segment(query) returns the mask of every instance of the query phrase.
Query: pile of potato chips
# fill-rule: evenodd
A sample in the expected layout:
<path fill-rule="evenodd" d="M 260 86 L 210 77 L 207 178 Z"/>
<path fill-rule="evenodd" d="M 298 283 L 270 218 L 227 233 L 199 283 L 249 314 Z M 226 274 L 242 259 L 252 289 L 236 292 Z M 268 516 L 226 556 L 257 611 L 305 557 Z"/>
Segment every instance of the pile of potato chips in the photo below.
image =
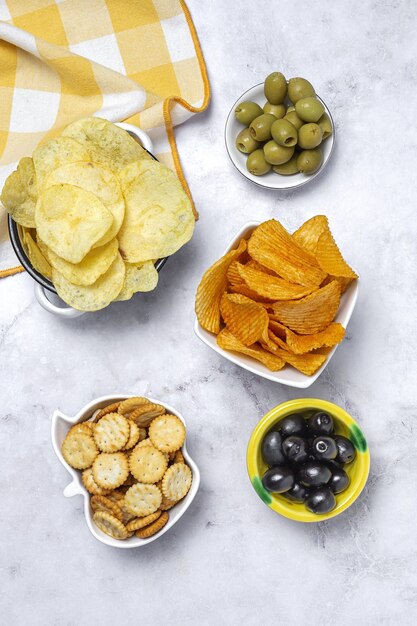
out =
<path fill-rule="evenodd" d="M 69 125 L 60 136 L 37 147 L 32 158 L 22 157 L 16 170 L 6 180 L 1 196 L 2 204 L 20 226 L 21 237 L 28 256 L 35 269 L 52 281 L 58 294 L 67 304 L 81 311 L 95 311 L 105 307 L 114 300 L 128 300 L 134 293 L 154 290 L 159 280 L 154 261 L 173 254 L 192 237 L 195 221 L 191 203 L 175 174 L 150 156 L 126 131 L 105 120 L 93 117 L 79 120 Z"/>
<path fill-rule="evenodd" d="M 244 354 L 259 361 L 272 371 L 278 371 L 288 364 L 306 375 L 313 375 L 326 360 L 329 349 L 342 341 L 345 331 L 342 325 L 333 321 L 339 309 L 341 295 L 358 276 L 344 260 L 333 238 L 326 216 L 318 215 L 307 221 L 292 235 L 275 219 L 260 224 L 247 239 L 241 239 L 237 247 L 230 251 L 206 271 L 196 292 L 196 312 L 199 323 L 205 329 L 217 335 L 217 343 L 223 349 Z"/>

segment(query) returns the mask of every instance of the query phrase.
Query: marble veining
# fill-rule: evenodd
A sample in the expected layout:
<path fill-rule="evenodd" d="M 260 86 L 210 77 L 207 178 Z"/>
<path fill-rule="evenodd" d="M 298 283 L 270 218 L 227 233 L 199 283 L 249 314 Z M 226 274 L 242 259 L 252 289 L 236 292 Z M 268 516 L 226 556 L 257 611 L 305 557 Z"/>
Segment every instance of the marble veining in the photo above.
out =
<path fill-rule="evenodd" d="M 81 626 L 98 623 L 109 626 L 120 623 L 223 626 L 268 624 L 327 626 L 410 626 L 417 622 L 417 497 L 416 307 L 417 221 L 415 214 L 416 166 L 417 8 L 412 0 L 289 2 L 266 0 L 233 2 L 189 0 L 211 78 L 212 102 L 209 111 L 186 123 L 176 131 L 180 154 L 200 216 L 194 239 L 165 265 L 157 291 L 73 321 L 62 321 L 43 311 L 34 300 L 32 280 L 26 275 L 0 280 L 0 443 L 1 447 L 0 622 L 8 626 Z M 326 213 L 342 250 L 361 275 L 361 291 L 346 339 L 321 377 L 309 390 L 299 391 L 266 381 L 238 368 L 204 346 L 193 335 L 193 299 L 199 279 L 244 221 L 277 217 L 291 230 L 316 213 Z M 189 451 L 201 468 L 201 488 L 192 506 L 179 523 L 161 539 L 138 551 L 116 551 L 95 541 L 85 525 L 81 498 L 65 499 L 61 493 L 70 478 L 53 454 L 49 434 L 51 413 L 56 407 L 71 415 L 91 399 L 102 394 L 133 391 L 141 379 L 150 381 L 151 393 L 178 408 L 188 421 Z M 372 458 L 371 476 L 362 497 L 343 516 L 317 525 L 300 525 L 279 517 L 260 502 L 246 477 L 245 449 L 253 427 L 265 412 L 283 400 L 302 396 L 324 397 L 341 405 L 357 418 L 367 438 Z M 311 184 L 290 192 L 276 193 L 261 189 L 244 180 L 229 161 L 223 139 L 225 117 L 237 96 L 275 69 L 309 78 L 333 112 L 337 135 L 335 152 L 325 172 Z"/>

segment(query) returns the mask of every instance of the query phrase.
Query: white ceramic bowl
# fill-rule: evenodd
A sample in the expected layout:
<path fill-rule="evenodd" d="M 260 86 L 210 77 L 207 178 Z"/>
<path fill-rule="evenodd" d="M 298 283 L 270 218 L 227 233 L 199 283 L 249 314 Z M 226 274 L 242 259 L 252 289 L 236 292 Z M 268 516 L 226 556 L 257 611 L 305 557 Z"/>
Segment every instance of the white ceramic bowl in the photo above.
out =
<path fill-rule="evenodd" d="M 269 380 L 289 386 L 299 388 L 307 388 L 313 384 L 325 369 L 336 350 L 338 346 L 333 347 L 323 364 L 315 374 L 311 376 L 305 375 L 289 365 L 285 365 L 282 370 L 275 372 L 271 371 L 261 363 L 245 355 L 224 350 L 218 346 L 215 335 L 203 329 L 196 318 L 195 323 L 194 330 L 198 338 L 202 340 L 205 344 L 228 360 L 251 372 Z M 340 323 L 346 328 L 353 312 L 357 300 L 358 292 L 358 279 L 350 285 L 342 296 L 340 306 L 335 321 Z M 247 222 L 235 236 L 223 253 L 224 254 L 235 248 L 241 238 L 248 238 L 251 233 L 261 222 Z"/>
<path fill-rule="evenodd" d="M 59 410 L 55 411 L 52 418 L 51 433 L 52 444 L 57 457 L 73 479 L 62 492 L 65 497 L 80 495 L 84 497 L 84 511 L 87 524 L 89 529 L 96 539 L 109 546 L 120 548 L 132 548 L 141 547 L 158 539 L 179 521 L 191 504 L 198 490 L 200 481 L 200 473 L 196 464 L 189 454 L 185 441 L 182 449 L 185 460 L 191 469 L 193 478 L 191 488 L 183 500 L 169 510 L 169 521 L 157 534 L 147 539 L 143 539 L 133 536 L 123 541 L 114 539 L 101 531 L 93 521 L 93 513 L 89 503 L 90 495 L 84 486 L 81 479 L 82 472 L 74 469 L 67 464 L 61 453 L 62 443 L 70 427 L 79 422 L 85 421 L 97 410 L 111 403 L 134 396 L 132 394 L 118 394 L 105 396 L 95 399 L 85 406 L 73 417 L 66 416 Z M 158 399 L 148 398 L 153 402 L 163 405 L 169 412 L 177 416 L 185 424 L 183 416 L 174 408 Z"/>
<path fill-rule="evenodd" d="M 296 188 L 310 182 L 320 174 L 326 166 L 332 153 L 335 139 L 335 134 L 334 123 L 330 112 L 323 100 L 318 95 L 317 97 L 322 103 L 332 122 L 333 132 L 326 140 L 322 142 L 321 147 L 323 154 L 323 162 L 321 166 L 314 174 L 306 175 L 299 173 L 289 176 L 279 175 L 272 171 L 265 175 L 261 176 L 256 176 L 250 173 L 246 168 L 247 155 L 243 154 L 236 148 L 235 143 L 237 135 L 245 127 L 235 119 L 234 112 L 237 105 L 242 102 L 248 100 L 258 103 L 262 108 L 266 100 L 263 89 L 263 82 L 251 88 L 241 95 L 232 108 L 227 118 L 225 130 L 225 140 L 227 151 L 232 162 L 239 172 L 249 180 L 254 183 L 262 187 L 276 190 Z"/>

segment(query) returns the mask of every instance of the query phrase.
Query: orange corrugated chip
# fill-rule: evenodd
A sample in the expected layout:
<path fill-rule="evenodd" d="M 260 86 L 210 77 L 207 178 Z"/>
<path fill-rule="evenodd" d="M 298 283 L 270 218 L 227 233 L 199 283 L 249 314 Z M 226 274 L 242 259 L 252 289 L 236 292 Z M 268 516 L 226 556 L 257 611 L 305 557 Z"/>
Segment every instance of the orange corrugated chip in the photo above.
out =
<path fill-rule="evenodd" d="M 305 335 L 299 335 L 295 333 L 288 328 L 276 321 L 270 320 L 269 326 L 270 332 L 272 331 L 277 339 L 276 343 L 284 349 L 288 349 L 295 354 L 304 354 L 323 347 L 333 347 L 343 340 L 345 333 L 344 327 L 338 323 L 332 323 L 320 333 Z M 285 344 L 282 345 L 283 339 L 285 339 Z"/>
<path fill-rule="evenodd" d="M 229 266 L 229 267 L 227 271 L 227 279 L 230 285 L 238 285 L 243 283 L 243 281 L 238 271 L 237 267 L 240 263 L 237 261 L 233 261 Z"/>
<path fill-rule="evenodd" d="M 202 327 L 211 332 L 216 333 L 220 332 L 220 301 L 227 285 L 227 271 L 231 263 L 239 258 L 241 254 L 245 251 L 247 246 L 246 242 L 243 238 L 236 249 L 229 252 L 210 267 L 205 273 L 198 287 L 196 296 L 195 309 L 198 321 Z"/>
<path fill-rule="evenodd" d="M 248 266 L 237 263 L 236 268 L 239 275 L 249 288 L 263 298 L 267 298 L 273 300 L 286 300 L 299 299 L 311 293 L 315 289 L 300 286 L 289 282 L 277 276 L 272 276 L 263 272 Z"/>
<path fill-rule="evenodd" d="M 342 295 L 353 281 L 354 280 L 353 278 L 341 277 L 334 276 L 328 275 L 326 279 L 323 282 L 321 286 L 322 287 L 328 284 L 334 280 L 335 280 L 340 283 Z"/>
<path fill-rule="evenodd" d="M 294 232 L 292 236 L 295 241 L 306 250 L 314 255 L 316 250 L 317 245 L 319 238 L 324 231 L 329 230 L 328 221 L 327 217 L 323 215 L 317 215 L 306 221 L 299 229 Z"/>
<path fill-rule="evenodd" d="M 273 351 L 274 356 L 281 358 L 287 363 L 291 365 L 296 369 L 306 375 L 312 375 L 317 371 L 326 360 L 327 356 L 322 354 L 316 354 L 312 353 L 297 355 L 279 348 Z"/>
<path fill-rule="evenodd" d="M 248 243 L 248 251 L 251 257 L 263 265 L 274 271 L 287 281 L 308 287 L 318 287 L 326 277 L 326 273 L 321 270 L 314 256 L 299 246 L 296 242 L 280 223 L 275 220 L 270 220 L 257 227 L 251 236 Z"/>
<path fill-rule="evenodd" d="M 241 353 L 251 357 L 264 364 L 269 369 L 272 371 L 277 371 L 283 368 L 285 364 L 285 362 L 282 358 L 278 357 L 267 351 L 262 347 L 256 344 L 249 347 L 242 344 L 229 330 L 224 328 L 217 337 L 217 343 L 222 349 L 235 352 Z"/>
<path fill-rule="evenodd" d="M 264 307 L 256 302 L 245 296 L 240 294 L 224 294 L 221 300 L 220 307 L 221 315 L 226 325 L 233 335 L 246 346 L 251 345 L 267 334 L 269 319 L 268 315 Z"/>
<path fill-rule="evenodd" d="M 340 285 L 337 281 L 333 281 L 328 285 L 299 300 L 277 302 L 272 305 L 272 309 L 277 319 L 283 324 L 299 334 L 305 335 L 318 333 L 325 329 L 333 320 L 339 308 L 341 290 Z"/>
<path fill-rule="evenodd" d="M 316 258 L 321 268 L 327 273 L 333 276 L 354 279 L 358 278 L 358 276 L 346 262 L 343 257 L 329 229 L 320 234 L 316 249 Z"/>

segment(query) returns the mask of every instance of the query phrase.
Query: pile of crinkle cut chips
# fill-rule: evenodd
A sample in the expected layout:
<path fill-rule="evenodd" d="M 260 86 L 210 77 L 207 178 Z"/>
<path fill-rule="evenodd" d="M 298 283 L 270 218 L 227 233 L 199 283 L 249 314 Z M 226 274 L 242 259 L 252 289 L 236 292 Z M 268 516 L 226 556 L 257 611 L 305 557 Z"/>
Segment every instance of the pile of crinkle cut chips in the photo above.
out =
<path fill-rule="evenodd" d="M 154 262 L 173 254 L 192 237 L 195 221 L 192 205 L 177 176 L 166 166 L 153 159 L 127 131 L 103 119 L 91 117 L 78 120 L 66 127 L 60 135 L 38 146 L 31 157 L 22 157 L 16 170 L 7 178 L 1 194 L 1 201 L 20 229 L 20 237 L 33 268 L 52 282 L 58 294 L 67 304 L 81 311 L 94 311 L 104 308 L 114 300 L 129 300 L 135 292 L 152 291 L 157 285 L 159 277 Z"/>
<path fill-rule="evenodd" d="M 217 335 L 217 344 L 225 350 L 244 354 L 257 360 L 273 371 L 278 371 L 288 364 L 306 375 L 313 375 L 325 361 L 331 348 L 342 341 L 345 331 L 341 324 L 334 321 L 339 309 L 341 295 L 358 276 L 344 260 L 332 235 L 326 217 L 320 214 L 307 221 L 292 236 L 277 220 L 269 220 L 257 226 L 247 239 L 241 239 L 236 248 L 228 252 L 206 271 L 197 290 L 196 312 L 199 323 L 206 330 Z"/>

